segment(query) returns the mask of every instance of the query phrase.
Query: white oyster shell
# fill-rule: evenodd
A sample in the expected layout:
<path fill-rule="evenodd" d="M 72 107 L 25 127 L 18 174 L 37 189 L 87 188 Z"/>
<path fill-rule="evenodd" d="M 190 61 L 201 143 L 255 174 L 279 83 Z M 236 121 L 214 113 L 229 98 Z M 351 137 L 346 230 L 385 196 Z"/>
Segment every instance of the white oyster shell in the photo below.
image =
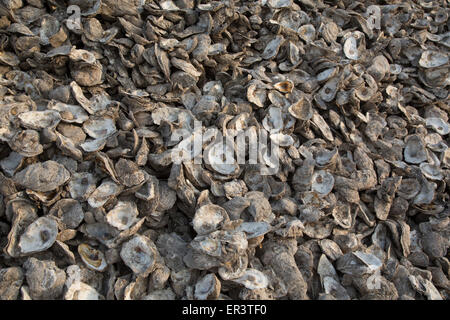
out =
<path fill-rule="evenodd" d="M 32 111 L 21 113 L 18 117 L 22 126 L 31 129 L 35 129 L 52 128 L 56 127 L 61 120 L 61 117 L 58 111 L 52 110 L 46 110 L 44 111 Z"/>
<path fill-rule="evenodd" d="M 109 224 L 119 230 L 125 230 L 131 227 L 134 223 L 138 221 L 137 217 L 138 213 L 137 207 L 135 203 L 127 201 L 128 202 L 119 201 L 113 209 L 108 212 L 106 218 Z"/>
<path fill-rule="evenodd" d="M 57 222 L 53 219 L 49 217 L 44 217 L 39 218 L 27 227 L 24 233 L 20 238 L 18 246 L 21 254 L 29 254 L 44 251 L 51 247 L 56 240 L 58 232 L 58 227 Z"/>
<path fill-rule="evenodd" d="M 243 276 L 242 276 L 238 278 L 230 280 L 237 283 L 238 283 L 244 286 L 248 289 L 253 290 L 258 289 L 262 289 L 267 287 L 269 283 L 269 281 L 266 275 L 260 271 L 255 269 L 249 268 L 245 271 L 245 272 Z"/>
<path fill-rule="evenodd" d="M 200 235 L 203 235 L 219 229 L 225 222 L 229 220 L 228 215 L 225 209 L 217 205 L 213 204 L 209 204 L 201 207 L 197 210 L 194 217 L 192 222 L 194 230 Z"/>

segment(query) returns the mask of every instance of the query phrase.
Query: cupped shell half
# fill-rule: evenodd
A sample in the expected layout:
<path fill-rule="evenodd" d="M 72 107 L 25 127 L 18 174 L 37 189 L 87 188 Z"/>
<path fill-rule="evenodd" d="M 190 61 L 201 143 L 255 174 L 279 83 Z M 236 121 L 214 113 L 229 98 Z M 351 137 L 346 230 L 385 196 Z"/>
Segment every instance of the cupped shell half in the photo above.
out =
<path fill-rule="evenodd" d="M 24 233 L 20 238 L 18 246 L 21 254 L 25 255 L 34 253 L 44 251 L 51 247 L 56 240 L 58 232 L 58 227 L 57 222 L 53 219 L 49 217 L 44 216 L 39 218 L 27 227 Z"/>
<path fill-rule="evenodd" d="M 139 235 L 135 235 L 132 239 L 125 243 L 124 243 L 120 252 L 120 255 L 125 264 L 137 275 L 146 276 L 153 271 L 155 264 L 157 253 L 156 247 L 150 239 L 144 236 Z"/>
<path fill-rule="evenodd" d="M 200 235 L 204 235 L 216 230 L 220 229 L 223 224 L 229 220 L 228 215 L 225 209 L 217 205 L 213 204 L 209 204 L 201 207 L 196 211 L 193 221 L 192 220 L 194 230 Z"/>
<path fill-rule="evenodd" d="M 107 265 L 106 259 L 104 255 L 101 251 L 90 246 L 87 244 L 83 243 L 78 246 L 78 252 L 82 260 L 88 268 L 93 270 L 95 271 L 99 271 L 101 272 L 105 270 L 108 264 Z"/>

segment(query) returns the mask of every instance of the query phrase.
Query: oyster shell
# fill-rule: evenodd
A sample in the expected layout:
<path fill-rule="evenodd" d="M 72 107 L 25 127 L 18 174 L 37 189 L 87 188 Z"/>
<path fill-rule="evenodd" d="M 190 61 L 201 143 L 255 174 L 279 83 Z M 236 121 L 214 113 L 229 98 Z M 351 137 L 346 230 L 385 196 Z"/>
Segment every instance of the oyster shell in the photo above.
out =
<path fill-rule="evenodd" d="M 234 279 L 230 280 L 232 281 L 242 285 L 251 290 L 261 289 L 265 288 L 269 285 L 269 281 L 266 275 L 263 273 L 255 269 L 248 268 L 241 277 Z"/>
<path fill-rule="evenodd" d="M 107 213 L 106 219 L 110 225 L 120 230 L 125 230 L 129 228 L 138 221 L 137 216 L 139 212 L 135 203 L 119 201 L 114 208 Z"/>
<path fill-rule="evenodd" d="M 102 272 L 105 271 L 108 265 L 105 258 L 104 254 L 100 251 L 94 248 L 93 248 L 87 244 L 82 243 L 78 247 L 78 252 L 82 260 L 88 268 L 93 270 Z"/>
<path fill-rule="evenodd" d="M 157 257 L 157 251 L 156 247 L 152 241 L 146 237 L 140 235 L 136 235 L 127 242 L 124 243 L 120 252 L 120 255 L 126 265 L 136 274 L 143 276 L 147 275 L 153 271 L 155 266 L 155 262 Z"/>
<path fill-rule="evenodd" d="M 221 288 L 221 284 L 217 277 L 213 274 L 208 274 L 202 278 L 196 283 L 194 291 L 194 297 L 198 300 L 213 300 L 218 298 L 220 293 Z"/>
<path fill-rule="evenodd" d="M 221 207 L 217 205 L 212 204 L 208 204 L 201 207 L 197 210 L 194 217 L 192 221 L 193 227 L 197 234 L 202 235 L 207 234 L 211 232 L 219 229 L 229 220 L 227 212 Z"/>
<path fill-rule="evenodd" d="M 32 164 L 28 166 L 24 169 L 16 173 L 13 178 L 15 182 L 19 185 L 32 190 L 40 192 L 46 192 L 54 190 L 69 180 L 71 175 L 69 171 L 62 165 L 52 160 L 49 160 L 44 162 Z"/>
<path fill-rule="evenodd" d="M 27 255 L 38 252 L 44 251 L 51 247 L 55 241 L 57 236 L 58 230 L 57 222 L 53 219 L 48 217 L 40 217 L 27 227 L 25 231 L 19 240 L 18 247 L 22 255 Z"/>
<path fill-rule="evenodd" d="M 35 130 L 47 128 L 53 128 L 57 126 L 61 119 L 60 115 L 57 111 L 51 110 L 47 110 L 45 111 L 31 111 L 22 113 L 18 115 L 21 125 L 29 129 L 35 129 Z"/>

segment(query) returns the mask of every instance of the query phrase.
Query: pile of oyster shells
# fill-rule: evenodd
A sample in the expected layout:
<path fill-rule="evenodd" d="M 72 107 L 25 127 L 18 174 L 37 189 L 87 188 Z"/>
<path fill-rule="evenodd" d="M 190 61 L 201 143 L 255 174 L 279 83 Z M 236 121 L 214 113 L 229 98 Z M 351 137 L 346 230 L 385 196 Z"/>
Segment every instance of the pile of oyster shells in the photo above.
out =
<path fill-rule="evenodd" d="M 450 182 L 449 93 L 450 2 L 443 0 L 387 0 L 383 1 L 319 0 L 199 1 L 189 0 L 0 0 L 0 299 L 450 299 L 449 262 L 450 227 L 449 186 Z M 170 136 L 178 128 L 194 132 L 193 121 L 201 121 L 201 131 L 213 136 L 228 129 L 257 129 L 270 135 L 271 144 L 278 145 L 279 170 L 269 175 L 261 174 L 261 166 L 271 166 L 270 159 L 260 155 L 258 163 L 218 165 L 216 159 L 237 150 L 204 149 L 202 164 L 191 161 L 174 163 L 170 153 L 178 144 Z"/>

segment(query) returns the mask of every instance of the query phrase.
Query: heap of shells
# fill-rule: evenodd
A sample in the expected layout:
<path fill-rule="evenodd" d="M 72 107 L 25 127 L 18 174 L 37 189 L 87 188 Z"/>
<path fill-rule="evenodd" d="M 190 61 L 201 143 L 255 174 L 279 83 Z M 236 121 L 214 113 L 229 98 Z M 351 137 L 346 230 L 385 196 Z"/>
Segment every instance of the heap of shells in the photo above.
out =
<path fill-rule="evenodd" d="M 116 300 L 145 299 L 346 299 L 449 299 L 450 192 L 449 84 L 450 11 L 448 1 L 253 0 L 198 1 L 190 0 L 0 0 L 0 299 L 99 299 Z M 237 129 L 265 133 L 278 148 L 279 168 L 265 175 L 260 168 L 273 166 L 272 158 L 259 154 L 257 163 L 221 163 L 221 158 L 236 155 L 233 145 L 225 150 L 207 143 L 190 159 L 175 163 L 171 152 L 183 142 L 171 138 L 182 130 L 193 134 L 199 131 L 207 141 Z"/>

